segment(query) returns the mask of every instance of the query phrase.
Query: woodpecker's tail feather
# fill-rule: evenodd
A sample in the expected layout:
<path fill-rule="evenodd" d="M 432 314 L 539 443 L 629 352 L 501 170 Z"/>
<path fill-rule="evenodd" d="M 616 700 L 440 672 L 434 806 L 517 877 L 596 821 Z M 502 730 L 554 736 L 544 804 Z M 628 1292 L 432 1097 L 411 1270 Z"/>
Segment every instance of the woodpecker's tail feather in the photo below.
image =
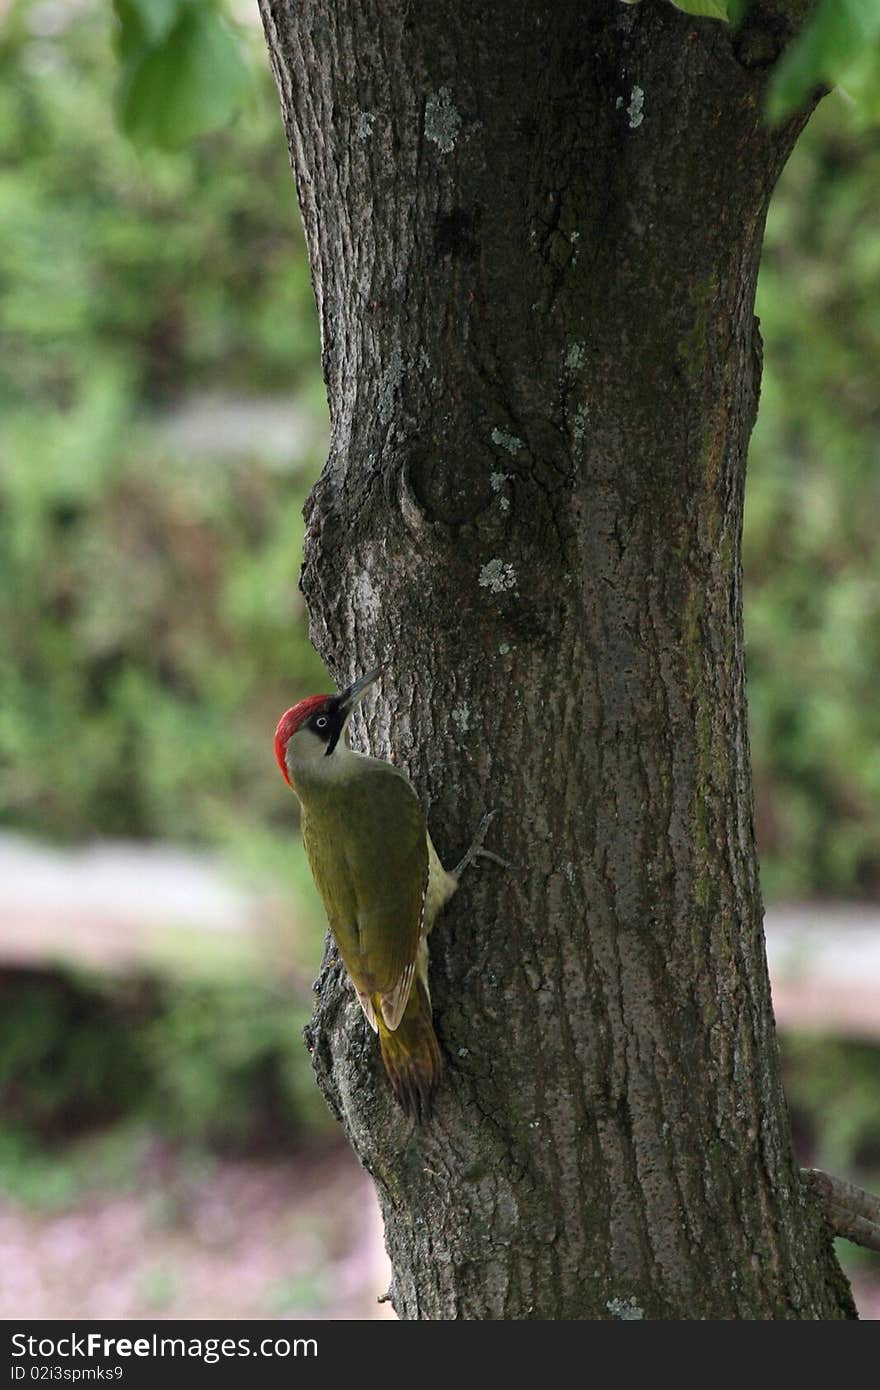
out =
<path fill-rule="evenodd" d="M 429 996 L 421 978 L 417 977 L 413 985 L 406 1009 L 396 1029 L 391 1031 L 385 1024 L 380 1011 L 376 1011 L 381 1058 L 394 1095 L 405 1113 L 419 1121 L 426 1119 L 430 1112 L 433 1095 L 442 1076 L 443 1064 L 437 1037 L 433 1029 Z"/>

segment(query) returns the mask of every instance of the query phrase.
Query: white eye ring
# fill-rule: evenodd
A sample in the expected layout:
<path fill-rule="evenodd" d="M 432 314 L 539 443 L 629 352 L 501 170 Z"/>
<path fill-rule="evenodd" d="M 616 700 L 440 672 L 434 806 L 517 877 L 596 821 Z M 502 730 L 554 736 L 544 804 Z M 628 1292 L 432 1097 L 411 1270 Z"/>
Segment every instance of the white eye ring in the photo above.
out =
<path fill-rule="evenodd" d="M 316 727 L 321 728 L 325 728 L 328 722 L 326 716 L 319 716 L 316 721 Z"/>

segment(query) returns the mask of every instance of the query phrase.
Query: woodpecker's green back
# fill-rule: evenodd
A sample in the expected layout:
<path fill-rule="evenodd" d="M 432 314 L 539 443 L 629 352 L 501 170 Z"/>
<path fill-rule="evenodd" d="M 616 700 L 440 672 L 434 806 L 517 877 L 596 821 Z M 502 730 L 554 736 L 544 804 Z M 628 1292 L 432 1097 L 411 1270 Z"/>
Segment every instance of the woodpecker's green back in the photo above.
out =
<path fill-rule="evenodd" d="M 302 835 L 309 863 L 343 962 L 360 996 L 366 996 L 376 1014 L 382 1012 L 393 1027 L 405 1007 L 416 964 L 428 870 L 427 830 L 424 815 L 411 785 L 391 764 L 359 756 L 345 761 L 338 776 L 296 786 L 302 803 Z M 383 1008 L 383 1001 L 397 999 L 400 991 L 399 1008 Z"/>

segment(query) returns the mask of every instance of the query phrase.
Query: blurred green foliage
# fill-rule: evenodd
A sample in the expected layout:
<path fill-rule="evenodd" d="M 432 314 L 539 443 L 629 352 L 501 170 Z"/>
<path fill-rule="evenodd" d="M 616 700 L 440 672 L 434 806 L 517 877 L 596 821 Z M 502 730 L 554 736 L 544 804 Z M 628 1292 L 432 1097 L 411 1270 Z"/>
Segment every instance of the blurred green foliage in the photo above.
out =
<path fill-rule="evenodd" d="M 875 0 L 819 0 L 801 34 L 785 55 L 774 76 L 770 92 L 769 111 L 772 118 L 780 119 L 800 107 L 819 84 L 831 86 L 840 84 L 854 105 L 857 118 L 866 124 L 876 123 L 880 116 L 880 7 Z"/>
<path fill-rule="evenodd" d="M 871 1043 L 795 1032 L 783 1039 L 782 1052 L 785 1087 L 801 1161 L 841 1174 L 862 1175 L 862 1180 L 872 1186 L 880 1173 L 880 1071 L 877 1047 Z"/>
<path fill-rule="evenodd" d="M 297 582 L 303 497 L 321 462 L 314 443 L 280 467 L 254 452 L 238 456 L 184 455 L 159 426 L 176 404 L 209 382 L 213 393 L 298 396 L 323 420 L 314 308 L 274 93 L 264 70 L 260 100 L 229 129 L 173 155 L 133 149 L 115 127 L 111 95 L 117 76 L 110 14 L 84 6 L 47 34 L 41 5 L 18 6 L 0 40 L 0 283 L 3 328 L 0 356 L 0 628 L 0 816 L 5 823 L 55 838 L 85 838 L 98 833 L 214 840 L 279 817 L 290 825 L 291 802 L 271 763 L 271 731 L 282 708 L 326 679 L 307 641 Z"/>
<path fill-rule="evenodd" d="M 122 61 L 118 106 L 122 126 L 135 141 L 173 149 L 208 131 L 225 125 L 240 109 L 252 83 L 240 36 L 231 30 L 219 0 L 113 0 L 119 26 L 117 47 Z"/>
<path fill-rule="evenodd" d="M 219 843 L 241 860 L 285 877 L 298 934 L 290 953 L 319 960 L 321 925 L 304 885 L 293 799 L 274 768 L 270 738 L 280 710 L 327 679 L 309 645 L 297 582 L 304 496 L 321 464 L 325 412 L 314 307 L 275 95 L 258 32 L 251 33 L 254 97 L 229 128 L 170 153 L 136 147 L 117 128 L 113 96 L 120 75 L 111 7 L 40 3 L 15 6 L 0 31 L 0 712 L 0 825 L 60 841 L 125 836 Z M 171 980 L 135 985 L 21 974 L 11 977 L 0 1008 L 0 1105 L 7 1133 L 0 1164 L 4 1187 L 17 1167 L 35 1171 L 29 1141 L 140 1116 L 166 1135 L 213 1144 L 289 1143 L 294 1133 L 326 1115 L 299 1035 L 310 1001 L 271 980 Z M 303 437 L 269 451 L 243 427 L 236 447 L 190 446 L 175 424 L 194 398 L 203 421 L 223 399 L 273 405 L 279 398 L 297 401 Z M 65 1172 L 65 1163 L 41 1170 L 40 1191 Z"/>
<path fill-rule="evenodd" d="M 801 1166 L 818 1167 L 847 1178 L 875 1192 L 880 1184 L 880 1068 L 876 1043 L 806 1032 L 786 1032 L 780 1039 L 784 1086 L 789 1108 L 796 1156 Z M 838 1257 L 849 1276 L 861 1268 L 876 1270 L 876 1255 L 843 1239 L 835 1242 Z"/>
<path fill-rule="evenodd" d="M 880 176 L 880 146 L 875 138 L 853 131 L 843 119 L 843 103 L 832 95 L 818 111 L 789 164 L 771 206 L 757 302 L 766 351 L 761 406 L 750 454 L 744 541 L 745 609 L 751 730 L 762 872 L 766 896 L 825 894 L 876 898 L 880 892 L 880 460 L 880 232 L 874 212 Z"/>
<path fill-rule="evenodd" d="M 47 1142 L 133 1119 L 148 1122 L 153 1131 L 186 1142 L 197 1142 L 228 1150 L 290 1146 L 302 1129 L 332 1123 L 313 1080 L 300 1033 L 310 1008 L 284 975 L 270 985 L 247 980 L 186 982 L 164 978 L 117 979 L 48 971 L 0 974 L 0 1112 L 8 1135 L 31 1135 Z"/>
<path fill-rule="evenodd" d="M 146 1127 L 118 1124 L 109 1129 L 94 1131 L 60 1145 L 46 1143 L 37 1132 L 11 1125 L 7 1122 L 0 1131 L 0 1189 L 4 1202 L 50 1212 L 67 1208 L 86 1196 L 130 1189 L 139 1179 L 146 1161 L 152 1160 L 155 1172 L 155 1146 Z"/>

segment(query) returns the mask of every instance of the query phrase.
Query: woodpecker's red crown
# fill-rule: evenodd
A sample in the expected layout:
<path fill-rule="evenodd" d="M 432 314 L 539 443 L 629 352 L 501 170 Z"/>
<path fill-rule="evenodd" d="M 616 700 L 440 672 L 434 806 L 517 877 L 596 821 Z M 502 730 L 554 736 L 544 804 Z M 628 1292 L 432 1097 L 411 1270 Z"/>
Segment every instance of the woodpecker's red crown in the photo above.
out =
<path fill-rule="evenodd" d="M 314 695 L 301 700 L 282 715 L 277 725 L 274 737 L 274 752 L 277 763 L 286 782 L 291 785 L 286 765 L 285 756 L 288 741 L 311 716 L 331 701 L 334 697 L 326 695 Z"/>
<path fill-rule="evenodd" d="M 346 724 L 352 710 L 365 693 L 380 677 L 383 668 L 376 669 L 357 679 L 338 694 L 307 697 L 283 714 L 276 728 L 274 742 L 275 757 L 285 781 L 291 785 L 286 762 L 286 751 L 290 738 L 306 723 L 309 729 L 325 746 L 325 755 L 329 757 L 340 744 Z"/>

